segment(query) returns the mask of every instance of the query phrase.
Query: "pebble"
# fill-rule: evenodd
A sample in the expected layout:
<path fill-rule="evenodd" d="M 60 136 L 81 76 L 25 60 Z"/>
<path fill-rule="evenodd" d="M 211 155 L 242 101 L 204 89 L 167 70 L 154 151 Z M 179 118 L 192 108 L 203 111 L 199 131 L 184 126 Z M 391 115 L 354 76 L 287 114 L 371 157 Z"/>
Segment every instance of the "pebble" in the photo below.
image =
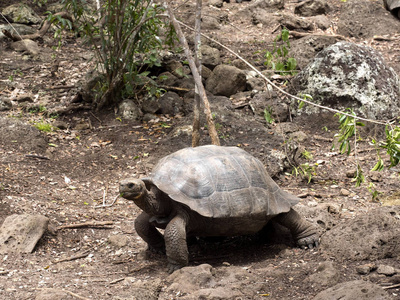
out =
<path fill-rule="evenodd" d="M 340 191 L 340 194 L 344 196 L 349 196 L 350 195 L 350 191 L 346 189 L 342 188 Z"/>
<path fill-rule="evenodd" d="M 356 269 L 357 273 L 359 273 L 361 275 L 368 275 L 372 270 L 376 269 L 376 265 L 372 264 L 365 264 L 363 265 L 357 266 Z"/>
<path fill-rule="evenodd" d="M 378 274 L 382 274 L 388 276 L 392 276 L 396 274 L 396 271 L 394 267 L 386 265 L 378 265 L 377 272 Z"/>

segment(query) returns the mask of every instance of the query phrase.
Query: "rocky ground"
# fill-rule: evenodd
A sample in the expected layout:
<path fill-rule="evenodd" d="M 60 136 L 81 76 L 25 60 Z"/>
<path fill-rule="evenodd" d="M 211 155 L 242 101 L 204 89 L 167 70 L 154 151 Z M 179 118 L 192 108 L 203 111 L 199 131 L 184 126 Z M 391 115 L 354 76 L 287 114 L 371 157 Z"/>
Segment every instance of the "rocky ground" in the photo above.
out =
<path fill-rule="evenodd" d="M 320 227 L 322 237 L 319 249 L 299 250 L 286 233 L 282 232 L 266 243 L 255 237 L 228 238 L 222 241 L 199 241 L 190 245 L 190 266 L 168 276 L 165 256 L 145 253 L 145 244 L 136 234 L 132 224 L 140 210 L 132 203 L 119 197 L 112 206 L 103 207 L 103 203 L 112 203 L 118 195 L 118 181 L 126 176 L 145 177 L 161 157 L 190 144 L 190 136 L 183 130 L 192 123 L 190 114 L 173 117 L 161 115 L 149 122 L 123 120 L 112 107 L 98 113 L 88 110 L 71 111 L 52 120 L 47 112 L 65 107 L 75 96 L 91 64 L 91 54 L 79 39 L 72 36 L 65 39 L 61 50 L 53 50 L 52 34 L 48 33 L 40 42 L 40 55 L 33 59 L 11 49 L 9 40 L 1 40 L 0 83 L 0 97 L 14 99 L 12 107 L 0 113 L 0 224 L 11 214 L 40 214 L 49 218 L 49 227 L 31 254 L 20 255 L 9 253 L 1 255 L 0 274 L 0 298 L 6 299 L 400 299 L 399 228 L 398 169 L 394 168 L 378 173 L 369 171 L 376 163 L 376 153 L 368 141 L 371 136 L 381 137 L 382 128 L 370 125 L 360 133 L 357 156 L 365 171 L 366 183 L 356 188 L 352 179 L 355 169 L 355 155 L 341 156 L 331 148 L 338 125 L 336 117 L 329 113 L 312 116 L 293 117 L 292 122 L 268 125 L 262 117 L 254 114 L 248 105 L 236 105 L 211 97 L 213 107 L 218 113 L 217 125 L 222 145 L 239 146 L 263 161 L 274 178 L 282 188 L 302 198 L 298 211 Z M 399 37 L 392 24 L 400 21 L 363 1 L 326 0 L 331 9 L 318 21 L 311 17 L 302 18 L 313 26 L 307 29 L 296 28 L 306 37 L 291 39 L 292 54 L 298 59 L 300 69 L 322 48 L 341 39 L 369 45 L 381 52 L 389 65 L 399 73 Z M 279 12 L 263 15 L 263 11 L 252 11 L 252 2 L 224 3 L 220 9 L 205 1 L 205 32 L 261 68 L 259 51 L 271 49 L 278 25 L 290 20 L 298 3 L 287 1 Z M 311 181 L 292 174 L 295 156 L 287 145 L 294 139 L 298 148 L 309 153 L 308 160 L 297 155 L 297 159 L 316 167 Z M 46 133 L 36 130 L 31 126 L 46 121 L 62 129 Z M 285 160 L 270 154 L 282 151 L 294 156 Z M 222 61 L 230 63 L 236 58 L 222 50 Z M 209 143 L 207 128 L 203 126 L 201 144 Z M 193 2 L 182 7 L 182 13 L 193 12 Z M 286 80 L 276 79 L 276 85 L 287 87 Z M 1 9 L 17 1 L 1 1 Z M 56 60 L 58 64 L 57 72 L 51 71 Z M 381 1 L 368 1 L 377 6 Z M 34 6 L 40 14 L 45 10 Z M 314 26 L 326 22 L 328 26 Z"/>

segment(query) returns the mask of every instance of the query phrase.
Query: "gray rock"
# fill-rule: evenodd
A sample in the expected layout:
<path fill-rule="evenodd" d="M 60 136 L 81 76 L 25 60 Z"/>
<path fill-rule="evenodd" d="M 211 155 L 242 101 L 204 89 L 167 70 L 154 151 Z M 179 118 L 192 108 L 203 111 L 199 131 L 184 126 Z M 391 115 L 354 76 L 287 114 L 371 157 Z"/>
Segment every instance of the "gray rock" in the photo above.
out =
<path fill-rule="evenodd" d="M 384 8 L 381 1 L 370 1 L 367 3 L 363 0 L 353 0 L 341 3 L 341 8 L 339 14 L 339 20 L 337 26 L 338 33 L 345 36 L 366 39 L 371 38 L 376 35 L 379 36 L 392 36 L 400 32 L 400 21 Z M 357 18 L 355 21 L 354 14 L 357 13 Z M 362 22 L 357 22 L 357 20 L 362 20 Z"/>
<path fill-rule="evenodd" d="M 307 284 L 311 284 L 317 286 L 332 286 L 338 283 L 340 277 L 340 273 L 339 272 L 333 263 L 334 262 L 328 261 L 326 261 L 319 264 L 316 270 L 316 272 L 307 277 L 305 281 Z"/>
<path fill-rule="evenodd" d="M 32 152 L 38 154 L 44 154 L 48 146 L 46 138 L 41 132 L 34 127 L 12 118 L 0 118 L 0 145 L 7 145 L 7 149 L 12 149 L 25 152 Z"/>
<path fill-rule="evenodd" d="M 297 65 L 300 69 L 304 69 L 309 63 L 316 55 L 318 53 L 327 47 L 338 42 L 337 38 L 330 36 L 307 36 L 296 40 L 291 41 L 291 46 L 289 52 L 289 57 L 295 58 L 297 62 Z"/>
<path fill-rule="evenodd" d="M 202 64 L 212 70 L 218 65 L 221 63 L 220 52 L 218 49 L 210 47 L 211 46 L 206 45 L 202 45 L 201 48 L 202 60 Z"/>
<path fill-rule="evenodd" d="M 125 235 L 118 234 L 116 235 L 112 235 L 108 237 L 108 240 L 110 243 L 112 245 L 119 248 L 123 247 L 127 245 L 129 241 L 128 237 Z"/>
<path fill-rule="evenodd" d="M 157 98 L 155 97 L 146 97 L 142 103 L 141 109 L 145 114 L 148 113 L 153 114 L 157 113 L 160 109 L 161 107 L 159 102 Z"/>
<path fill-rule="evenodd" d="M 339 260 L 356 260 L 354 261 L 383 259 L 387 257 L 400 257 L 400 249 L 398 246 L 398 236 L 400 236 L 400 221 L 394 216 L 400 209 L 399 207 L 383 207 L 372 211 L 365 215 L 360 215 L 353 219 L 348 220 L 343 220 L 337 225 L 325 233 L 321 239 L 321 249 L 325 250 L 330 255 L 335 257 Z"/>
<path fill-rule="evenodd" d="M 215 95 L 220 95 L 228 97 L 238 92 L 245 90 L 246 86 L 246 76 L 243 71 L 235 67 L 227 65 L 218 65 L 214 70 L 210 77 L 206 80 L 206 87 L 208 91 Z"/>
<path fill-rule="evenodd" d="M 16 215 L 16 214 L 7 217 L 0 229 L 0 254 L 11 253 L 28 253 L 32 252 L 37 243 L 47 228 L 49 220 L 48 218 L 40 215 Z"/>
<path fill-rule="evenodd" d="M 9 21 L 17 23 L 26 24 L 38 24 L 42 21 L 40 17 L 33 11 L 33 9 L 26 5 L 22 3 L 18 3 L 20 4 L 14 4 L 3 9 L 3 14 Z"/>
<path fill-rule="evenodd" d="M 330 8 L 326 0 L 309 0 L 302 2 L 295 7 L 294 12 L 294 13 L 304 17 L 307 17 L 319 15 L 328 13 L 330 10 Z"/>
<path fill-rule="evenodd" d="M 119 294 L 112 297 L 112 300 L 157 300 L 161 289 L 161 279 L 153 279 L 150 281 L 143 281 L 134 277 L 126 277 L 122 283 L 128 291 Z"/>
<path fill-rule="evenodd" d="M 357 281 L 351 281 L 338 284 L 328 289 L 321 292 L 314 297 L 313 300 L 367 300 L 387 300 L 391 299 L 385 290 L 382 289 L 379 285 L 359 280 Z"/>
<path fill-rule="evenodd" d="M 157 79 L 156 82 L 161 85 L 170 86 L 172 87 L 177 85 L 177 83 L 179 80 L 179 78 L 171 73 L 167 71 L 160 74 Z"/>
<path fill-rule="evenodd" d="M 174 116 L 183 112 L 184 101 L 183 100 L 177 93 L 169 91 L 160 97 L 159 101 L 160 103 L 160 109 L 159 113 L 163 114 L 167 114 L 171 116 Z"/>
<path fill-rule="evenodd" d="M 358 274 L 364 275 L 368 275 L 372 270 L 376 269 L 376 266 L 377 265 L 369 263 L 371 264 L 364 264 L 356 267 L 356 270 Z"/>
<path fill-rule="evenodd" d="M 3 96 L 0 96 L 0 111 L 6 111 L 11 109 L 12 108 L 12 104 L 10 100 L 7 98 Z"/>
<path fill-rule="evenodd" d="M 30 54 L 35 55 L 39 54 L 40 50 L 40 49 L 37 43 L 33 41 L 28 39 L 24 39 L 24 40 L 13 42 L 11 44 L 11 48 L 16 51 L 21 52 L 26 52 Z"/>
<path fill-rule="evenodd" d="M 22 24 L 15 23 L 11 25 L 8 24 L 0 25 L 0 40 L 4 39 L 6 37 L 5 36 L 2 32 L 2 30 L 6 30 L 12 33 L 12 34 L 16 34 L 23 35 L 32 34 L 36 32 L 36 29 L 33 28 L 29 26 Z"/>
<path fill-rule="evenodd" d="M 398 76 L 392 68 L 387 65 L 381 55 L 376 51 L 369 47 L 361 46 L 347 42 L 339 42 L 322 50 L 307 67 L 302 70 L 293 80 L 293 89 L 295 92 L 312 95 L 314 102 L 341 110 L 348 108 L 353 108 L 356 113 L 365 117 L 375 119 L 390 119 L 397 116 L 400 112 L 399 97 L 400 99 L 400 81 Z M 310 105 L 306 105 L 299 113 L 306 113 L 308 114 L 320 112 L 320 109 Z"/>
<path fill-rule="evenodd" d="M 168 276 L 167 280 L 170 284 L 167 289 L 168 292 L 175 291 L 179 291 L 182 293 L 190 293 L 201 288 L 211 288 L 215 286 L 215 281 L 212 266 L 208 264 L 203 264 L 198 266 L 192 267 L 185 267 L 176 271 L 172 274 Z"/>
<path fill-rule="evenodd" d="M 136 104 L 135 104 L 133 100 L 129 99 L 125 99 L 119 104 L 118 108 L 118 112 L 124 119 L 137 120 L 141 118 L 143 114 Z"/>
<path fill-rule="evenodd" d="M 382 274 L 388 276 L 392 276 L 396 274 L 397 273 L 395 268 L 391 266 L 380 264 L 382 265 L 378 265 L 377 268 L 376 272 L 379 274 Z"/>
<path fill-rule="evenodd" d="M 319 15 L 315 16 L 309 17 L 309 20 L 316 25 L 316 27 L 321 29 L 324 30 L 328 29 L 331 25 L 331 21 L 329 19 L 326 15 Z"/>
<path fill-rule="evenodd" d="M 290 30 L 303 30 L 307 31 L 314 30 L 314 26 L 312 22 L 305 18 L 299 17 L 295 15 L 289 14 L 282 14 L 282 15 L 279 21 L 280 24 Z"/>

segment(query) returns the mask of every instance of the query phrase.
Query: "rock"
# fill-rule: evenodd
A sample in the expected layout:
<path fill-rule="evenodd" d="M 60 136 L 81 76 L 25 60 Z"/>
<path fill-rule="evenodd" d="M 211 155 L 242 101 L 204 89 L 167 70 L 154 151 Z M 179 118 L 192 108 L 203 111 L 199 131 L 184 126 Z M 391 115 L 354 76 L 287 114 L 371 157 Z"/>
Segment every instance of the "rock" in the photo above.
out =
<path fill-rule="evenodd" d="M 268 92 L 264 92 L 258 93 L 251 99 L 249 103 L 255 113 L 260 116 L 264 117 L 264 110 L 267 109 L 273 119 L 277 122 L 284 122 L 288 119 L 289 115 L 289 106 L 285 102 L 278 98 L 275 91 L 270 91 Z"/>
<path fill-rule="evenodd" d="M 142 103 L 141 109 L 145 114 L 148 113 L 153 114 L 157 113 L 160 109 L 161 107 L 160 103 L 156 97 L 146 97 Z"/>
<path fill-rule="evenodd" d="M 371 119 L 390 119 L 396 116 L 400 113 L 400 81 L 398 76 L 393 69 L 386 64 L 380 54 L 370 47 L 361 46 L 347 42 L 339 42 L 322 50 L 307 67 L 302 70 L 292 81 L 294 91 L 298 93 L 309 94 L 313 96 L 313 101 L 316 103 L 341 110 L 348 108 L 352 108 L 358 114 Z M 297 112 L 300 113 L 313 114 L 321 110 L 311 105 L 307 105 Z"/>
<path fill-rule="evenodd" d="M 400 212 L 400 207 L 384 207 L 371 211 L 364 215 L 359 215 L 353 219 L 342 220 L 341 222 L 323 235 L 321 239 L 321 249 L 325 251 L 330 255 L 335 257 L 339 260 L 356 260 L 354 261 L 383 259 L 387 257 L 400 257 L 400 249 L 397 245 L 400 232 L 400 221 L 396 217 L 396 213 Z"/>
<path fill-rule="evenodd" d="M 26 26 L 28 25 L 14 23 L 12 26 L 8 24 L 0 25 L 0 41 L 5 38 L 5 36 L 2 31 L 2 30 L 6 30 L 14 34 L 15 34 L 15 29 L 20 35 L 25 35 L 32 34 L 36 32 L 36 29 L 35 29 L 30 26 Z"/>
<path fill-rule="evenodd" d="M 12 108 L 12 104 L 10 100 L 7 98 L 3 96 L 0 96 L 0 111 L 6 111 L 11 109 Z"/>
<path fill-rule="evenodd" d="M 247 90 L 252 91 L 262 91 L 266 88 L 266 84 L 264 79 L 255 77 L 253 77 L 247 79 L 246 88 Z"/>
<path fill-rule="evenodd" d="M 316 25 L 317 28 L 324 30 L 328 29 L 331 25 L 331 21 L 329 20 L 327 16 L 323 15 L 319 15 L 315 16 L 309 17 L 309 20 Z"/>
<path fill-rule="evenodd" d="M 323 14 L 327 14 L 330 10 L 330 8 L 326 0 L 309 0 L 302 2 L 295 7 L 294 12 L 294 13 L 299 15 L 303 17 L 309 17 Z"/>
<path fill-rule="evenodd" d="M 35 298 L 35 300 L 55 300 L 53 299 L 62 300 L 70 300 L 74 298 L 66 292 L 62 290 L 53 288 L 44 288 L 38 292 Z"/>
<path fill-rule="evenodd" d="M 326 261 L 319 264 L 315 272 L 306 278 L 305 283 L 317 286 L 332 286 L 338 283 L 340 277 L 340 273 L 334 265 L 332 261 Z"/>
<path fill-rule="evenodd" d="M 392 36 L 400 32 L 400 21 L 384 8 L 381 1 L 370 1 L 367 6 L 365 0 L 353 0 L 341 3 L 341 8 L 339 14 L 339 20 L 337 26 L 338 34 L 343 35 L 347 37 L 351 37 L 367 39 L 376 36 Z M 357 18 L 354 18 L 354 11 L 357 15 Z M 358 21 L 362 19 L 362 22 Z"/>
<path fill-rule="evenodd" d="M 190 74 L 184 69 L 186 69 L 181 62 L 174 60 L 170 60 L 165 63 L 165 67 L 167 70 L 167 71 L 171 73 L 175 76 L 180 79 L 184 77 L 184 75 Z"/>
<path fill-rule="evenodd" d="M 350 195 L 350 191 L 346 189 L 342 188 L 340 191 L 340 194 L 344 196 L 349 196 Z"/>
<path fill-rule="evenodd" d="M 0 254 L 13 253 L 31 253 L 39 240 L 47 228 L 49 220 L 48 218 L 40 215 L 15 215 L 8 216 L 4 221 L 0 229 Z"/>
<path fill-rule="evenodd" d="M 210 47 L 211 46 L 206 45 L 202 45 L 201 48 L 202 60 L 202 64 L 211 70 L 213 70 L 215 67 L 221 63 L 220 52 L 218 49 Z"/>
<path fill-rule="evenodd" d="M 68 128 L 69 126 L 67 122 L 60 120 L 55 120 L 53 124 L 53 126 L 59 129 L 64 130 Z"/>
<path fill-rule="evenodd" d="M 2 14 L 11 22 L 30 25 L 28 24 L 38 24 L 42 21 L 40 17 L 33 11 L 33 9 L 26 5 L 22 3 L 18 3 L 20 4 L 14 4 L 3 9 L 3 10 Z"/>
<path fill-rule="evenodd" d="M 128 290 L 112 297 L 112 300 L 155 300 L 159 299 L 159 296 L 161 288 L 161 280 L 157 278 L 150 281 L 143 281 L 134 277 L 126 277 L 122 283 Z"/>
<path fill-rule="evenodd" d="M 290 30 L 302 30 L 309 31 L 314 30 L 314 27 L 313 23 L 308 20 L 304 18 L 300 17 L 290 14 L 282 14 L 282 15 L 279 21 L 280 24 Z"/>
<path fill-rule="evenodd" d="M 32 152 L 38 154 L 44 154 L 48 146 L 47 140 L 45 136 L 38 130 L 34 127 L 30 125 L 25 124 L 22 122 L 13 118 L 0 118 L 0 145 L 7 145 L 7 149 L 12 149 L 25 152 L 26 153 Z"/>
<path fill-rule="evenodd" d="M 291 46 L 289 50 L 289 57 L 292 57 L 296 59 L 297 65 L 300 69 L 304 69 L 309 63 L 316 55 L 318 53 L 328 46 L 334 44 L 338 41 L 337 38 L 330 36 L 307 36 L 302 38 L 291 41 Z"/>
<path fill-rule="evenodd" d="M 223 0 L 212 0 L 208 1 L 208 4 L 214 6 L 218 8 L 222 8 L 223 6 Z"/>
<path fill-rule="evenodd" d="M 392 276 L 396 274 L 397 272 L 395 268 L 391 266 L 385 265 L 378 265 L 377 268 L 376 272 L 379 274 L 382 274 L 388 276 Z"/>
<path fill-rule="evenodd" d="M 177 93 L 169 91 L 168 92 L 161 96 L 159 100 L 160 106 L 160 108 L 159 113 L 163 114 L 167 114 L 171 116 L 174 116 L 184 112 L 183 111 L 184 102 L 183 100 Z"/>
<path fill-rule="evenodd" d="M 235 67 L 227 65 L 218 65 L 213 71 L 211 75 L 206 82 L 206 87 L 208 91 L 215 95 L 220 95 L 228 97 L 238 92 L 245 90 L 246 86 L 246 76 L 243 71 Z"/>
<path fill-rule="evenodd" d="M 358 266 L 356 268 L 357 273 L 363 275 L 368 275 L 372 270 L 376 269 L 376 266 L 377 265 L 369 263 L 371 264 L 366 264 Z"/>
<path fill-rule="evenodd" d="M 259 12 L 265 12 L 272 13 L 284 8 L 284 0 L 256 0 L 258 1 L 253 1 L 248 5 L 244 8 L 240 10 L 237 14 L 248 19 L 250 18 L 252 14 Z"/>
<path fill-rule="evenodd" d="M 118 113 L 120 114 L 122 118 L 126 119 L 135 120 L 139 120 L 142 116 L 143 114 L 136 104 L 135 104 L 133 100 L 129 99 L 124 99 L 118 106 Z"/>
<path fill-rule="evenodd" d="M 389 300 L 391 299 L 383 288 L 376 284 L 371 283 L 360 280 L 351 281 L 338 284 L 328 289 L 321 292 L 314 297 L 313 300 L 366 300 L 364 299 L 373 300 Z"/>
<path fill-rule="evenodd" d="M 37 43 L 33 41 L 28 39 L 24 39 L 24 40 L 13 42 L 11 44 L 11 48 L 16 51 L 21 52 L 26 52 L 30 54 L 35 55 L 39 54 L 40 50 L 40 49 Z"/>
<path fill-rule="evenodd" d="M 167 71 L 160 74 L 157 79 L 156 82 L 161 85 L 170 86 L 172 87 L 177 85 L 177 83 L 179 80 L 179 78 L 171 73 L 172 72 Z"/>
<path fill-rule="evenodd" d="M 108 242 L 109 240 L 110 244 L 116 247 L 121 248 L 127 245 L 129 241 L 128 237 L 125 235 L 118 234 L 116 235 L 112 235 L 108 237 Z"/>
<path fill-rule="evenodd" d="M 184 293 L 191 293 L 202 288 L 211 288 L 215 286 L 215 282 L 214 277 L 212 271 L 212 266 L 208 264 L 203 264 L 198 266 L 192 267 L 185 267 L 176 271 L 172 274 L 168 276 L 167 281 L 171 284 L 167 287 L 167 291 L 171 292 L 172 291 Z"/>

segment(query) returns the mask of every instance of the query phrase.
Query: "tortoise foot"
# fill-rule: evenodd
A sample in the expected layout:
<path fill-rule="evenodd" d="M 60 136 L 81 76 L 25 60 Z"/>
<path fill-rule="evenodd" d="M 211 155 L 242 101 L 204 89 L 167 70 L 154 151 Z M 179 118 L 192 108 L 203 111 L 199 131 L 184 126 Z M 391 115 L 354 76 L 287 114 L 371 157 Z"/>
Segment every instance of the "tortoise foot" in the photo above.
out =
<path fill-rule="evenodd" d="M 303 249 L 307 249 L 306 248 L 310 249 L 317 248 L 319 245 L 319 236 L 318 234 L 315 234 L 308 236 L 297 240 L 297 244 Z"/>
<path fill-rule="evenodd" d="M 175 271 L 180 269 L 184 267 L 184 265 L 175 264 L 171 263 L 168 263 L 168 273 L 171 274 Z"/>

